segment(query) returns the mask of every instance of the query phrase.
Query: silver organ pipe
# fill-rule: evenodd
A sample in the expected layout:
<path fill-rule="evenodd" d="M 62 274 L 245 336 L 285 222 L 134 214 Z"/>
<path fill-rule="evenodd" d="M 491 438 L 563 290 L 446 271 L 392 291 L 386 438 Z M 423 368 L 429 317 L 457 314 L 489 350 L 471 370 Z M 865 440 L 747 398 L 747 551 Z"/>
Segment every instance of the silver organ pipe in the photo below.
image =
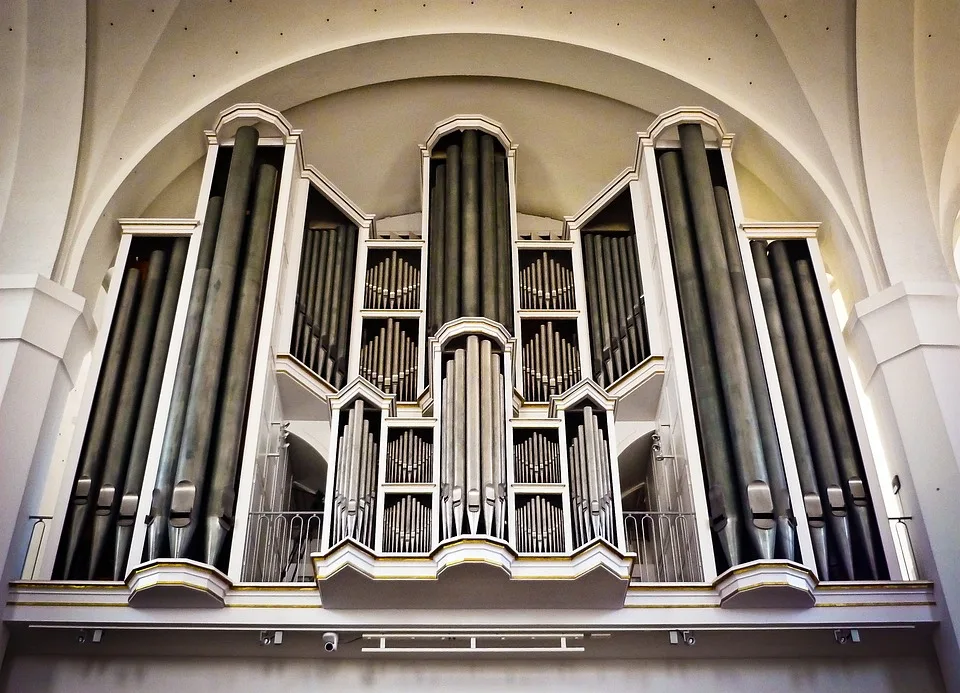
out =
<path fill-rule="evenodd" d="M 571 511 L 573 515 L 573 542 L 575 548 L 599 538 L 615 545 L 617 539 L 615 509 L 614 505 L 609 438 L 606 432 L 605 412 L 595 409 L 591 406 L 583 406 L 581 424 L 577 418 L 573 423 L 568 423 L 569 437 L 568 462 L 569 466 Z"/>
<path fill-rule="evenodd" d="M 351 320 L 354 303 L 353 291 L 357 257 L 358 229 L 353 224 L 308 220 L 304 233 L 293 330 L 290 349 L 296 358 L 336 388 L 342 387 L 346 382 Z M 369 285 L 365 301 L 371 298 Z"/>
<path fill-rule="evenodd" d="M 380 413 L 378 409 L 365 407 L 364 400 L 357 398 L 350 407 L 341 411 L 341 426 L 337 441 L 337 452 L 335 470 L 334 498 L 332 503 L 331 544 L 350 538 L 361 544 L 372 548 L 376 522 L 376 487 L 378 463 Z"/>
<path fill-rule="evenodd" d="M 442 139 L 434 150 L 429 196 L 430 206 L 429 218 L 431 245 L 428 274 L 431 284 L 429 288 L 428 325 L 429 334 L 435 334 L 442 324 L 463 316 L 488 318 L 513 331 L 511 237 L 510 212 L 505 155 L 502 145 L 492 135 L 469 129 L 450 134 Z"/>
<path fill-rule="evenodd" d="M 373 310 L 410 310 L 419 308 L 420 278 L 419 258 L 416 253 L 405 253 L 401 251 L 393 250 L 379 259 L 375 257 L 365 273 L 365 286 L 364 307 Z"/>
<path fill-rule="evenodd" d="M 441 513 L 444 539 L 465 534 L 483 534 L 501 538 L 505 537 L 506 462 L 503 400 L 504 384 L 501 355 L 497 346 L 485 338 L 469 334 L 463 347 L 457 348 L 447 358 L 441 386 L 443 399 L 440 424 L 442 457 L 441 472 Z"/>
<path fill-rule="evenodd" d="M 360 353 L 360 375 L 386 393 L 396 395 L 399 401 L 412 401 L 417 399 L 417 376 L 419 360 L 418 354 L 416 322 L 412 321 L 389 318 L 385 320 L 366 320 L 364 327 L 364 338 Z"/>
<path fill-rule="evenodd" d="M 576 345 L 575 332 L 570 326 L 572 321 L 549 321 L 531 324 L 529 329 L 525 329 L 526 336 L 523 346 L 523 364 L 524 392 L 526 400 L 545 402 L 552 396 L 560 394 L 580 381 L 581 375 L 579 360 L 579 351 Z"/>

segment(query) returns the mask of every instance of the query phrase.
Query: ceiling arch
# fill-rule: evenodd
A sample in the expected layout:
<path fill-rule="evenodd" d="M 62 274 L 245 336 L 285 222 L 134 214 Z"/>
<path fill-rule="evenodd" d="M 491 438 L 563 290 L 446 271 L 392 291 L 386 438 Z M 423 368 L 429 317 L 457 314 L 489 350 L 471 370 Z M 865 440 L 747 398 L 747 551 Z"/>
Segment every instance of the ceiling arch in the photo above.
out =
<path fill-rule="evenodd" d="M 829 227 L 828 256 L 854 298 L 877 286 L 882 270 L 874 243 L 861 224 L 863 209 L 841 157 L 835 156 L 839 134 L 825 135 L 810 100 L 792 68 L 771 22 L 755 3 L 744 0 L 666 3 L 652 8 L 629 2 L 592 2 L 589 17 L 580 15 L 582 4 L 534 1 L 517 4 L 478 2 L 470 8 L 465 2 L 381 3 L 362 1 L 332 5 L 327 13 L 311 2 L 247 3 L 242 14 L 229 3 L 155 3 L 148 18 L 145 6 L 117 1 L 99 3 L 91 15 L 87 115 L 71 215 L 57 267 L 58 276 L 82 293 L 98 283 L 116 231 L 110 220 L 122 214 L 137 214 L 200 156 L 200 133 L 222 108 L 240 101 L 260 101 L 285 113 L 350 90 L 428 78 L 491 77 L 515 80 L 517 84 L 559 86 L 616 101 L 648 114 L 683 105 L 699 105 L 719 113 L 738 135 L 737 159 L 784 200 L 795 198 L 797 214 L 816 214 Z M 140 25 L 144 41 L 126 40 L 115 46 L 110 33 Z M 128 64 L 130 72 L 115 76 L 116 89 L 105 89 L 111 67 Z M 833 91 L 848 98 L 846 84 Z M 545 131 L 560 127 L 545 120 Z M 436 120 L 452 114 L 438 111 Z"/>

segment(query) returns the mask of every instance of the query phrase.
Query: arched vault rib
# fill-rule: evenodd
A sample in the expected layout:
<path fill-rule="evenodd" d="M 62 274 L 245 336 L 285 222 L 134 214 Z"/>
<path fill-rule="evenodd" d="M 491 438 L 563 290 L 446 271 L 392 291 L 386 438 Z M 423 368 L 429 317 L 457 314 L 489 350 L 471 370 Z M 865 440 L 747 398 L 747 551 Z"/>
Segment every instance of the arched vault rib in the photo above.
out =
<path fill-rule="evenodd" d="M 283 111 L 310 99 L 369 84 L 413 77 L 472 75 L 508 77 L 555 84 L 606 96 L 655 113 L 680 104 L 698 104 L 720 113 L 735 132 L 765 131 L 774 147 L 773 158 L 804 170 L 822 198 L 820 205 L 835 212 L 842 228 L 831 231 L 848 235 L 855 255 L 839 262 L 854 279 L 852 285 L 869 290 L 877 285 L 873 259 L 836 176 L 819 167 L 819 159 L 807 150 L 823 144 L 797 141 L 785 126 L 745 116 L 747 103 L 739 110 L 696 87 L 649 66 L 608 53 L 568 44 L 514 36 L 434 35 L 396 39 L 347 48 L 307 58 L 226 90 L 217 99 L 208 97 L 187 106 L 151 132 L 140 132 L 137 119 L 119 123 L 116 138 L 134 144 L 122 163 L 104 172 L 102 181 L 69 228 L 58 264 L 59 277 L 82 293 L 90 282 L 81 268 L 87 247 L 103 249 L 104 238 L 114 233 L 110 219 L 143 208 L 156 193 L 200 155 L 197 133 L 210 124 L 218 111 L 235 102 L 259 100 Z"/>

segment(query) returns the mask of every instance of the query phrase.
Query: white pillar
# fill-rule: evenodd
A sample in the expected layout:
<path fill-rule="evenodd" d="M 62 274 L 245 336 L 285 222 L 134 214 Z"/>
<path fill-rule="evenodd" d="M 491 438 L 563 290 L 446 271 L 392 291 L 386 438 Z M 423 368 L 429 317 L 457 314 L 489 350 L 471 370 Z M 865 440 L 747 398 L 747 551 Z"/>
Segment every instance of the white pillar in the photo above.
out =
<path fill-rule="evenodd" d="M 860 301 L 851 313 L 846 330 L 852 354 L 857 362 L 864 388 L 874 408 L 891 474 L 899 475 L 901 486 L 899 496 L 904 513 L 913 517 L 911 535 L 922 577 L 934 580 L 941 625 L 935 637 L 942 670 L 949 691 L 960 692 L 960 539 L 960 372 L 960 314 L 958 310 L 958 285 L 947 282 L 901 282 Z"/>
<path fill-rule="evenodd" d="M 0 480 L 0 559 L 4 568 L 0 581 L 0 604 L 6 604 L 9 579 L 17 579 L 30 537 L 28 517 L 38 504 L 51 468 L 54 447 L 66 398 L 73 386 L 89 344 L 89 328 L 82 314 L 85 300 L 58 284 L 38 275 L 0 275 Z M 6 640 L 5 634 L 0 640 L 0 661 Z"/>

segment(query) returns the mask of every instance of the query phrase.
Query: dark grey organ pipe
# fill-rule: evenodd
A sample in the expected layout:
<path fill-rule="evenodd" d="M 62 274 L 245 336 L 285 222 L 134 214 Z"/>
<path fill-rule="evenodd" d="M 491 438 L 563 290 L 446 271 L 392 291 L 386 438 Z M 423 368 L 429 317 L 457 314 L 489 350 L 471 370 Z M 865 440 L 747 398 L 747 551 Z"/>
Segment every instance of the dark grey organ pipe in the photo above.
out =
<path fill-rule="evenodd" d="M 763 559 L 773 558 L 776 536 L 771 490 L 763 453 L 757 413 L 750 385 L 748 368 L 732 290 L 702 132 L 699 124 L 682 124 L 677 127 L 680 136 L 684 175 L 689 197 L 704 283 L 708 312 L 716 343 L 720 380 L 727 411 L 734 461 L 737 467 L 744 513 L 751 520 L 746 529 L 757 555 Z"/>
<path fill-rule="evenodd" d="M 102 476 L 99 484 L 93 488 L 95 509 L 87 579 L 93 579 L 101 557 L 105 542 L 113 527 L 119 500 L 119 491 L 123 483 L 141 400 L 143 384 L 149 362 L 149 356 L 167 268 L 167 257 L 164 250 L 157 249 L 150 254 L 140 302 L 137 311 L 121 383 L 114 421 Z"/>
<path fill-rule="evenodd" d="M 320 364 L 318 364 L 317 372 L 322 373 L 324 378 L 332 384 L 334 378 L 333 373 L 336 365 L 335 361 L 337 344 L 339 337 L 337 333 L 339 326 L 340 307 L 343 299 L 343 273 L 346 254 L 347 235 L 348 229 L 343 225 L 339 225 L 335 231 L 336 241 L 334 260 L 333 279 L 330 289 L 329 303 L 328 308 L 329 316 L 326 334 L 326 346 L 323 350 L 324 356 L 324 371 L 320 370 Z"/>
<path fill-rule="evenodd" d="M 443 294 L 444 324 L 461 316 L 461 278 L 463 271 L 461 265 L 460 191 L 461 158 L 459 145 L 451 144 L 446 148 L 446 181 L 444 209 L 445 213 L 444 281 Z"/>
<path fill-rule="evenodd" d="M 629 279 L 632 287 L 633 307 L 641 353 L 641 361 L 649 355 L 649 348 L 645 309 L 645 304 L 639 266 L 636 234 L 634 233 L 627 238 L 627 258 Z"/>
<path fill-rule="evenodd" d="M 769 478 L 774 514 L 777 526 L 777 541 L 778 557 L 795 560 L 796 534 L 792 518 L 792 511 L 770 396 L 751 301 L 749 294 L 736 226 L 733 216 L 728 191 L 720 186 L 714 186 L 714 192 L 737 313 L 743 338 L 743 344 L 757 416 L 764 457 Z"/>
<path fill-rule="evenodd" d="M 330 318 L 333 295 L 333 282 L 339 243 L 339 235 L 336 228 L 326 231 L 328 239 L 325 257 L 320 260 L 325 263 L 322 276 L 323 284 L 322 288 L 318 284 L 316 302 L 318 306 L 317 319 L 320 327 L 314 337 L 314 344 L 310 364 L 312 369 L 324 378 L 324 367 L 329 341 Z"/>
<path fill-rule="evenodd" d="M 512 305 L 513 296 L 512 247 L 512 236 L 510 220 L 506 158 L 496 151 L 494 157 L 494 168 L 496 207 L 496 234 L 498 262 L 497 267 L 497 319 L 512 335 L 514 324 Z"/>
<path fill-rule="evenodd" d="M 171 555 L 181 559 L 186 553 L 199 520 L 212 437 L 212 423 L 215 414 L 225 352 L 227 347 L 226 340 L 235 289 L 239 257 L 243 241 L 247 205 L 253 178 L 255 158 L 259 134 L 255 128 L 244 126 L 237 131 L 229 169 L 217 242 L 213 260 L 189 398 L 168 524 Z"/>
<path fill-rule="evenodd" d="M 429 289 L 428 293 L 429 313 L 429 334 L 434 335 L 444 321 L 444 289 L 445 283 L 444 272 L 445 232 L 444 234 L 445 208 L 446 164 L 440 163 L 435 168 L 433 185 L 430 196 L 429 239 Z"/>
<path fill-rule="evenodd" d="M 336 367 L 333 383 L 335 387 L 340 388 L 346 379 L 349 351 L 349 337 L 353 312 L 354 287 L 357 259 L 358 229 L 352 225 L 345 228 L 346 238 L 346 247 L 344 259 L 344 266 L 341 287 L 340 306 L 337 330 L 336 357 Z"/>
<path fill-rule="evenodd" d="M 317 350 L 317 344 L 319 339 L 320 323 L 321 298 L 320 283 L 322 279 L 321 273 L 326 267 L 330 244 L 331 235 L 328 229 L 321 228 L 313 230 L 317 237 L 314 242 L 316 257 L 309 276 L 307 290 L 308 327 L 305 333 L 302 361 L 310 368 L 314 370 L 314 356 Z"/>
<path fill-rule="evenodd" d="M 790 357 L 790 352 L 774 285 L 765 241 L 751 241 L 750 245 L 758 280 L 761 298 L 765 312 L 768 332 L 770 337 L 796 465 L 814 552 L 821 581 L 830 579 L 824 508 L 817 482 L 810 442 L 807 436 L 800 397 Z"/>
<path fill-rule="evenodd" d="M 509 287 L 497 284 L 499 259 L 498 254 L 496 195 L 496 184 L 494 166 L 494 155 L 495 147 L 493 137 L 484 133 L 480 137 L 480 187 L 481 195 L 480 218 L 480 254 L 481 316 L 496 321 L 500 320 L 498 309 L 498 297 L 501 292 L 507 291 Z"/>
<path fill-rule="evenodd" d="M 212 261 L 218 235 L 223 199 L 218 196 L 209 199 L 202 230 L 196 269 L 194 275 L 174 382 L 174 386 L 165 430 L 147 530 L 147 560 L 153 560 L 159 558 L 165 547 L 170 506 L 170 501 L 181 443 L 200 330 L 204 311 Z"/>
<path fill-rule="evenodd" d="M 850 426 L 848 405 L 839 377 L 833 344 L 828 336 L 828 329 L 815 278 L 813 268 L 804 246 L 801 253 L 793 254 L 793 267 L 804 318 L 813 352 L 819 356 L 814 362 L 828 415 L 827 419 L 837 458 L 847 500 L 847 507 L 852 510 L 853 523 L 858 533 L 872 579 L 878 579 L 878 570 L 870 512 L 871 505 L 865 479 L 861 469 L 857 445 Z"/>
<path fill-rule="evenodd" d="M 822 499 L 826 504 L 830 528 L 849 579 L 853 579 L 852 545 L 846 508 L 823 397 L 818 382 L 811 346 L 804 321 L 787 245 L 782 241 L 774 241 L 767 246 L 773 279 L 795 375 L 808 437 L 810 442 Z"/>
<path fill-rule="evenodd" d="M 68 534 L 63 577 L 69 580 L 73 562 L 80 538 L 86 526 L 93 501 L 92 494 L 99 486 L 121 385 L 120 376 L 124 369 L 132 328 L 133 317 L 139 297 L 140 272 L 135 268 L 129 268 L 124 272 L 116 311 L 101 371 L 101 375 L 82 455 L 67 520 Z"/>
<path fill-rule="evenodd" d="M 304 328 L 306 323 L 306 290 L 315 234 L 308 227 L 303 233 L 297 288 L 296 299 L 297 303 L 295 321 L 291 341 L 290 352 L 299 357 L 299 346 L 301 342 Z"/>
<path fill-rule="evenodd" d="M 462 248 L 461 257 L 462 313 L 466 316 L 480 316 L 480 232 L 479 221 L 480 189 L 478 134 L 475 130 L 463 131 L 461 168 L 462 176 L 461 216 Z"/>
<path fill-rule="evenodd" d="M 213 450 L 211 484 L 206 517 L 205 559 L 208 564 L 215 564 L 227 535 L 232 528 L 236 502 L 235 493 L 236 472 L 241 451 L 250 375 L 256 346 L 265 260 L 274 208 L 277 177 L 277 169 L 269 165 L 261 165 L 258 171 L 246 251 L 239 286 L 239 296 L 234 312 L 232 335 L 233 339 L 227 360 L 221 395 L 221 401 L 216 440 Z"/>
<path fill-rule="evenodd" d="M 132 537 L 158 405 L 158 401 L 172 336 L 172 329 L 180 293 L 189 241 L 186 237 L 173 240 L 170 260 L 155 329 L 155 338 L 150 354 L 150 361 L 142 393 L 141 403 L 129 456 L 129 463 L 118 510 L 113 568 L 113 580 L 121 581 L 130 549 Z"/>
<path fill-rule="evenodd" d="M 614 368 L 612 334 L 606 289 L 604 266 L 602 259 L 599 234 L 591 233 L 587 238 L 588 243 L 592 244 L 593 252 L 595 284 L 595 290 L 599 304 L 598 319 L 601 337 L 601 357 L 603 364 L 606 384 L 611 384 L 616 378 Z"/>
<path fill-rule="evenodd" d="M 621 322 L 619 310 L 622 306 L 617 295 L 616 287 L 619 278 L 615 276 L 615 272 L 609 235 L 603 234 L 595 234 L 598 249 L 597 258 L 599 260 L 598 273 L 603 279 L 603 288 L 606 298 L 607 312 L 607 320 L 611 337 L 611 349 L 615 364 L 615 374 L 612 380 L 620 378 L 625 372 L 625 363 L 629 358 L 624 338 L 625 322 Z"/>
<path fill-rule="evenodd" d="M 589 335 L 591 352 L 593 376 L 601 385 L 605 385 L 600 327 L 600 311 L 597 293 L 597 283 L 595 267 L 594 249 L 592 241 L 592 235 L 584 232 L 581 236 L 582 255 L 584 271 L 585 290 L 589 321 Z"/>
<path fill-rule="evenodd" d="M 728 431 L 714 352 L 714 342 L 705 304 L 703 281 L 699 271 L 696 248 L 690 221 L 680 168 L 680 155 L 670 150 L 659 157 L 660 169 L 686 345 L 704 463 L 707 480 L 711 527 L 716 536 L 728 566 L 741 563 L 740 514 L 734 482 L 734 465 L 728 438 Z"/>

